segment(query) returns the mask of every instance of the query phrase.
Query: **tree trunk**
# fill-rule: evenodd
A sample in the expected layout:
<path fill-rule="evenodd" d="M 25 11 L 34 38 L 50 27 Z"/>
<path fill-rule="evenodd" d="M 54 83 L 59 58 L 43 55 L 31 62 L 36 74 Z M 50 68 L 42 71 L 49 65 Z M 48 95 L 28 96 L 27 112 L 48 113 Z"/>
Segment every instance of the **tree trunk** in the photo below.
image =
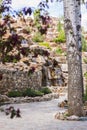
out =
<path fill-rule="evenodd" d="M 0 19 L 2 16 L 2 12 L 0 10 Z M 0 6 L 2 4 L 2 0 L 0 0 Z"/>
<path fill-rule="evenodd" d="M 69 115 L 73 115 L 82 116 L 83 114 L 83 109 L 82 111 L 83 105 L 82 97 L 83 93 L 83 85 L 82 68 L 82 59 L 81 54 L 82 56 L 81 51 L 82 47 L 81 42 L 81 5 L 80 0 L 64 0 L 64 14 L 65 30 L 66 36 L 67 48 L 67 52 L 68 68 L 68 103 L 69 107 L 68 109 Z"/>

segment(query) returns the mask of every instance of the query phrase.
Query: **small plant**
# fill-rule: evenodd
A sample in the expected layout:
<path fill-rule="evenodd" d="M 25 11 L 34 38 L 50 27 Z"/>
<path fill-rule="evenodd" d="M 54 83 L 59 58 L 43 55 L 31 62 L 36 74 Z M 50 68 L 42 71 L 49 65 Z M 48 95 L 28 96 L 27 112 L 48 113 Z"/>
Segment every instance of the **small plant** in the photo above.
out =
<path fill-rule="evenodd" d="M 35 42 L 43 42 L 44 38 L 43 34 L 42 36 L 39 32 L 35 34 L 32 40 Z"/>
<path fill-rule="evenodd" d="M 27 88 L 23 93 L 24 98 L 26 96 L 32 97 L 39 96 L 43 96 L 43 93 L 37 90 L 31 89 L 32 88 Z"/>
<path fill-rule="evenodd" d="M 8 93 L 8 97 L 21 97 L 22 96 L 22 92 L 18 91 L 11 91 L 9 92 Z"/>
<path fill-rule="evenodd" d="M 13 91 L 13 90 L 9 92 L 8 93 L 8 97 L 23 97 L 27 96 L 30 97 L 43 96 L 43 95 L 51 93 L 51 90 L 49 88 L 45 87 L 45 88 L 40 89 L 42 90 L 35 90 L 31 88 L 28 88 L 22 91 L 17 91 L 19 90 Z"/>
<path fill-rule="evenodd" d="M 38 32 L 40 32 L 42 34 L 46 34 L 47 30 L 49 26 L 49 21 L 50 19 L 48 15 L 47 16 L 47 12 L 46 10 L 46 15 L 44 11 L 44 15 L 42 9 L 38 9 L 34 11 L 34 23 L 37 28 Z M 42 16 L 42 14 L 43 14 L 43 15 Z"/>
<path fill-rule="evenodd" d="M 87 65 L 87 58 L 84 58 L 83 60 Z"/>
<path fill-rule="evenodd" d="M 60 20 L 58 22 L 57 29 L 59 33 L 62 29 L 63 28 Z"/>
<path fill-rule="evenodd" d="M 87 71 L 85 74 L 84 72 L 84 76 L 87 80 Z"/>
<path fill-rule="evenodd" d="M 12 120 L 15 116 L 19 118 L 20 116 L 21 118 L 21 112 L 19 108 L 17 110 L 13 108 L 15 107 L 11 106 L 2 111 L 5 112 L 6 115 L 9 115 L 10 113 L 10 117 Z"/>
<path fill-rule="evenodd" d="M 45 94 L 47 94 L 52 93 L 50 89 L 47 87 L 45 87 L 40 90 L 40 91 Z"/>
<path fill-rule="evenodd" d="M 11 59 L 12 57 L 8 55 L 5 55 L 3 58 L 3 62 L 9 62 L 13 59 Z"/>
<path fill-rule="evenodd" d="M 43 46 L 49 49 L 51 49 L 51 48 L 48 42 L 42 42 L 38 44 L 41 46 Z"/>
<path fill-rule="evenodd" d="M 20 57 L 19 55 L 11 56 L 13 55 L 5 55 L 3 58 L 3 62 L 5 63 L 6 62 L 10 62 L 17 63 L 19 61 Z"/>
<path fill-rule="evenodd" d="M 83 99 L 83 101 L 87 101 L 87 87 L 86 85 L 86 89 Z"/>
<path fill-rule="evenodd" d="M 59 46 L 56 50 L 57 55 L 58 54 L 62 54 L 63 52 L 63 51 Z"/>
<path fill-rule="evenodd" d="M 87 52 L 87 42 L 85 38 L 84 37 L 83 35 L 82 37 L 82 50 L 83 52 Z"/>
<path fill-rule="evenodd" d="M 61 32 L 60 30 L 58 37 L 53 40 L 54 42 L 59 43 L 65 43 L 66 42 L 65 33 L 63 29 Z"/>
<path fill-rule="evenodd" d="M 35 69 L 35 67 L 31 67 L 29 71 L 28 72 L 28 76 L 29 76 L 34 73 Z"/>
<path fill-rule="evenodd" d="M 67 56 L 67 52 L 64 52 L 64 56 Z"/>
<path fill-rule="evenodd" d="M 64 116 L 65 119 L 70 116 L 68 112 L 66 112 L 65 111 Z"/>
<path fill-rule="evenodd" d="M 17 59 L 13 59 L 12 63 L 13 61 L 13 63 L 17 63 Z"/>

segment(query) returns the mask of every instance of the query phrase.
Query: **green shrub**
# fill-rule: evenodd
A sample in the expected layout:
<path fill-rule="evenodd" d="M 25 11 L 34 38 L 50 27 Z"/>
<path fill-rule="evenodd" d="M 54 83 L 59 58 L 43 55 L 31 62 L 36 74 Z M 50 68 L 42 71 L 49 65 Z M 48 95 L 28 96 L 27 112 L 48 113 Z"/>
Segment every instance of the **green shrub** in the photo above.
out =
<path fill-rule="evenodd" d="M 21 97 L 22 96 L 22 92 L 18 91 L 11 91 L 9 92 L 8 93 L 8 97 Z"/>
<path fill-rule="evenodd" d="M 48 42 L 42 42 L 38 44 L 41 46 L 43 46 L 49 49 L 51 49 L 51 48 Z"/>
<path fill-rule="evenodd" d="M 13 59 L 12 63 L 13 61 L 13 63 L 17 63 L 18 60 L 17 59 Z"/>
<path fill-rule="evenodd" d="M 3 62 L 9 62 L 10 60 L 10 56 L 6 55 L 5 57 L 4 55 Z"/>
<path fill-rule="evenodd" d="M 65 43 L 66 41 L 65 33 L 63 29 L 61 32 L 60 30 L 58 37 L 53 40 L 54 42 L 59 43 Z"/>
<path fill-rule="evenodd" d="M 38 9 L 34 11 L 34 20 L 35 26 L 37 27 L 38 31 L 39 29 L 41 26 L 41 25 L 40 12 L 40 10 Z"/>
<path fill-rule="evenodd" d="M 84 76 L 87 80 L 87 71 L 85 74 L 84 72 Z"/>
<path fill-rule="evenodd" d="M 59 33 L 61 31 L 63 27 L 60 20 L 59 20 L 57 25 L 57 29 Z"/>
<path fill-rule="evenodd" d="M 43 92 L 36 90 L 35 91 L 35 96 L 43 96 L 45 94 Z"/>
<path fill-rule="evenodd" d="M 62 54 L 63 52 L 63 51 L 59 46 L 56 50 L 57 55 L 58 54 Z"/>
<path fill-rule="evenodd" d="M 49 88 L 45 87 L 45 88 L 40 89 L 42 90 L 36 90 L 29 88 L 26 89 L 22 91 L 11 91 L 8 93 L 8 97 L 23 97 L 27 96 L 30 97 L 43 96 L 43 95 L 51 93 L 51 90 Z"/>
<path fill-rule="evenodd" d="M 50 89 L 47 87 L 45 87 L 40 90 L 40 91 L 45 94 L 47 94 L 52 93 Z"/>
<path fill-rule="evenodd" d="M 17 63 L 19 61 L 20 57 L 19 55 L 14 56 L 10 55 L 5 55 L 3 58 L 3 62 L 10 62 Z"/>
<path fill-rule="evenodd" d="M 87 65 L 87 58 L 84 58 L 83 60 Z"/>
<path fill-rule="evenodd" d="M 86 89 L 83 99 L 83 101 L 87 101 L 87 87 L 86 85 Z"/>
<path fill-rule="evenodd" d="M 87 52 L 87 42 L 85 38 L 84 37 L 83 35 L 82 37 L 82 50 L 83 52 Z"/>
<path fill-rule="evenodd" d="M 85 95 L 84 93 L 83 101 L 87 101 L 87 92 Z"/>
<path fill-rule="evenodd" d="M 43 96 L 43 93 L 37 90 L 31 89 L 32 88 L 27 88 L 23 93 L 24 98 L 26 96 L 32 97 L 39 96 Z"/>
<path fill-rule="evenodd" d="M 43 34 L 42 36 L 39 32 L 35 34 L 32 39 L 34 42 L 43 42 L 44 38 Z"/>
<path fill-rule="evenodd" d="M 67 56 L 67 52 L 64 52 L 64 56 Z"/>

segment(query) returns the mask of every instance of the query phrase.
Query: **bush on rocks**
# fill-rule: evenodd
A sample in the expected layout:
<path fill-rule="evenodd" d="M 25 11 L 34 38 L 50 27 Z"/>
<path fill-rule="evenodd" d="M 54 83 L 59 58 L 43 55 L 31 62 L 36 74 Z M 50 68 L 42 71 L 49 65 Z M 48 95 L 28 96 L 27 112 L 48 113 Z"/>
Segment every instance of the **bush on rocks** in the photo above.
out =
<path fill-rule="evenodd" d="M 63 29 L 61 32 L 60 31 L 58 37 L 56 37 L 53 41 L 57 43 L 65 43 L 66 42 L 65 33 Z"/>
<path fill-rule="evenodd" d="M 9 92 L 8 93 L 8 97 L 21 97 L 22 96 L 22 92 L 18 91 L 11 91 Z"/>
<path fill-rule="evenodd" d="M 50 89 L 47 87 L 45 87 L 40 90 L 40 91 L 45 94 L 47 94 L 52 93 Z"/>
<path fill-rule="evenodd" d="M 37 90 L 31 89 L 32 88 L 27 88 L 23 93 L 24 98 L 26 96 L 32 97 L 39 96 L 43 96 L 43 93 Z"/>
<path fill-rule="evenodd" d="M 27 90 L 19 91 L 11 91 L 8 93 L 8 97 L 23 97 L 27 96 L 30 97 L 43 96 L 45 94 L 41 92 L 40 91 L 29 88 L 25 89 Z"/>
<path fill-rule="evenodd" d="M 83 97 L 83 101 L 87 101 L 87 86 L 86 84 L 86 89 Z"/>
<path fill-rule="evenodd" d="M 44 38 L 43 34 L 42 36 L 41 33 L 37 32 L 39 33 L 37 33 L 34 35 L 32 40 L 35 42 L 43 42 Z"/>
<path fill-rule="evenodd" d="M 8 97 L 25 97 L 26 96 L 31 97 L 42 96 L 46 94 L 52 93 L 50 89 L 47 87 L 45 87 L 40 90 L 36 90 L 29 88 L 26 89 L 22 91 L 15 90 L 17 91 L 14 90 L 13 92 L 13 90 L 9 92 L 8 93 Z"/>

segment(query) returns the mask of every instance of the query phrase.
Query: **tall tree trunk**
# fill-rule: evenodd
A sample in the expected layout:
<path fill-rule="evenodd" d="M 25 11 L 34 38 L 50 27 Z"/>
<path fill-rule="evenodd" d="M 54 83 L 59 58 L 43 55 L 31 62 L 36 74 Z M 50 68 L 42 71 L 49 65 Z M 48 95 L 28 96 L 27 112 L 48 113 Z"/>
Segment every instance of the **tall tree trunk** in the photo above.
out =
<path fill-rule="evenodd" d="M 0 19 L 2 16 L 2 12 L 0 10 Z M 0 1 L 0 7 L 3 1 L 1 0 Z"/>
<path fill-rule="evenodd" d="M 74 115 L 81 116 L 83 115 L 83 109 L 82 111 L 83 103 L 82 99 L 83 91 L 83 85 L 82 68 L 82 59 L 81 54 L 82 56 L 81 51 L 82 47 L 81 42 L 81 4 L 80 0 L 64 0 L 64 14 L 65 30 L 66 34 L 67 48 L 67 52 L 68 68 L 68 100 L 69 106 L 68 111 L 70 115 Z"/>

